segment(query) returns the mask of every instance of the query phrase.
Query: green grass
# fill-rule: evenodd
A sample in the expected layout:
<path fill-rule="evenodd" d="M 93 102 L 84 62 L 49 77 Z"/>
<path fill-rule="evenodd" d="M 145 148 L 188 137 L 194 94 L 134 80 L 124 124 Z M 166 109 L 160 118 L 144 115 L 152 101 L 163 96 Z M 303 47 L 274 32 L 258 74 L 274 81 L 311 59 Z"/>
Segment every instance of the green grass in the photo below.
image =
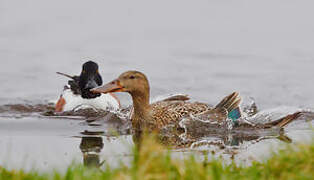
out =
<path fill-rule="evenodd" d="M 314 144 L 310 145 L 300 145 L 296 148 L 288 147 L 273 155 L 273 157 L 263 163 L 254 162 L 252 166 L 247 167 L 243 167 L 233 164 L 223 166 L 220 160 L 216 160 L 208 162 L 199 162 L 192 156 L 184 160 L 180 160 L 171 158 L 171 152 L 167 150 L 162 146 L 156 143 L 150 138 L 143 142 L 141 151 L 134 150 L 133 160 L 130 166 L 120 165 L 119 168 L 112 169 L 107 165 L 103 170 L 86 168 L 80 165 L 76 165 L 69 167 L 65 173 L 52 172 L 52 173 L 29 172 L 25 172 L 18 170 L 9 171 L 4 168 L 0 168 L 0 179 L 24 180 L 43 179 L 61 180 L 62 179 L 69 180 L 92 179 L 90 180 L 105 179 L 190 179 L 237 179 L 280 179 L 284 180 L 289 179 L 314 179 Z"/>

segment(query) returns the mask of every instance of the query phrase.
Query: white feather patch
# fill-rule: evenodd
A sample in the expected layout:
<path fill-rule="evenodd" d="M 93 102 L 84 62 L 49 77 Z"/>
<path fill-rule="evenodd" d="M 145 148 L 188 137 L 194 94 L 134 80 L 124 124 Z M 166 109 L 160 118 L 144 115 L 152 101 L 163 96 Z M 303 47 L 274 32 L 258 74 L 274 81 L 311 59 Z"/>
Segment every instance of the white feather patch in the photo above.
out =
<path fill-rule="evenodd" d="M 69 89 L 65 89 L 62 93 L 62 97 L 65 99 L 66 103 L 64 106 L 63 111 L 68 111 L 81 109 L 88 108 L 98 109 L 105 110 L 113 110 L 115 111 L 119 109 L 120 107 L 118 100 L 111 95 L 109 94 L 101 94 L 101 96 L 93 99 L 85 99 L 83 98 L 79 95 L 74 95 L 73 92 Z"/>

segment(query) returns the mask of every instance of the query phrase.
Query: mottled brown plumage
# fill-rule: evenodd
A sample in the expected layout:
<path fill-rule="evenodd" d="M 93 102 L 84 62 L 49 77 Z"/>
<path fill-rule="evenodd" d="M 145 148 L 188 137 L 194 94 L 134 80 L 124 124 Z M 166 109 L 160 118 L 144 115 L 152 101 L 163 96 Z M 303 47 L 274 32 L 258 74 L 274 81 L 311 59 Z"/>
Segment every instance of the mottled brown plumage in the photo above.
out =
<path fill-rule="evenodd" d="M 149 105 L 151 106 L 152 116 L 156 125 L 154 126 L 159 129 L 163 127 L 172 123 L 177 123 L 181 118 L 186 116 L 190 114 L 195 115 L 208 110 L 212 108 L 208 105 L 204 103 L 200 103 L 196 102 L 192 103 L 193 102 L 179 101 L 160 101 Z"/>
<path fill-rule="evenodd" d="M 188 102 L 188 98 L 180 97 L 179 96 L 170 98 L 150 104 L 149 105 L 150 93 L 149 83 L 146 77 L 143 73 L 136 71 L 129 71 L 122 74 L 115 80 L 101 87 L 93 89 L 92 91 L 97 93 L 120 92 L 128 92 L 132 96 L 134 112 L 131 118 L 132 122 L 132 126 L 134 130 L 140 132 L 146 129 L 150 132 L 153 131 L 158 131 L 162 128 L 167 125 L 173 124 L 177 124 L 183 117 L 191 114 L 192 115 L 209 112 L 211 114 L 213 111 L 218 114 L 221 118 L 219 120 L 225 118 L 228 111 L 239 105 L 240 99 L 237 93 L 233 93 L 227 97 L 215 107 L 210 107 L 208 104 L 196 102 Z"/>
<path fill-rule="evenodd" d="M 225 121 L 233 111 L 238 112 L 241 99 L 238 93 L 235 92 L 226 97 L 214 107 L 212 107 L 204 103 L 194 102 L 190 102 L 186 95 L 173 96 L 151 104 L 149 103 L 150 95 L 150 90 L 149 83 L 146 77 L 143 73 L 136 71 L 129 71 L 122 74 L 115 80 L 101 87 L 92 89 L 93 92 L 98 93 L 123 92 L 127 92 L 132 96 L 133 104 L 133 112 L 131 118 L 134 136 L 133 137 L 136 142 L 140 142 L 143 132 L 149 133 L 152 132 L 162 133 L 164 135 L 159 137 L 161 142 L 176 147 L 189 147 L 198 138 L 190 138 L 184 140 L 178 135 L 182 133 L 182 128 L 177 128 L 180 121 L 181 121 L 180 125 L 184 126 L 185 135 L 190 137 L 198 134 L 203 135 L 214 132 L 223 135 L 228 135 L 229 131 L 225 126 L 229 124 L 230 121 Z M 238 129 L 245 130 L 266 129 L 274 126 L 280 129 L 284 126 L 300 116 L 300 113 L 296 113 L 285 117 L 277 121 L 263 125 L 255 124 L 240 124 L 234 129 L 236 133 Z M 166 130 L 170 127 L 170 135 L 167 135 L 169 131 Z M 184 121 L 180 120 L 185 117 Z M 168 128 L 164 128 L 166 125 Z"/>

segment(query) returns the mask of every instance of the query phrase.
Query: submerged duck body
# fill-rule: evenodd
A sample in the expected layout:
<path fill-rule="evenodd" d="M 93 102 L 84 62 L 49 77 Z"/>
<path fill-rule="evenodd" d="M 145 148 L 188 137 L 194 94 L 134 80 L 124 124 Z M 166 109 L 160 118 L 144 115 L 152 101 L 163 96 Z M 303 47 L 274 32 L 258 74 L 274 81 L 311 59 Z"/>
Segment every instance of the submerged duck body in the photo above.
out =
<path fill-rule="evenodd" d="M 114 95 L 110 93 L 108 94 L 91 93 L 89 90 L 96 87 L 102 85 L 102 78 L 98 71 L 98 66 L 96 62 L 89 61 L 85 63 L 84 62 L 80 76 L 71 76 L 61 73 L 57 73 L 72 79 L 68 81 L 68 85 L 65 86 L 55 106 L 55 111 L 58 112 L 68 111 L 75 110 L 79 108 L 93 108 L 97 109 L 106 110 L 110 109 L 112 110 L 116 110 L 120 108 L 120 102 L 118 98 Z"/>
<path fill-rule="evenodd" d="M 150 90 L 149 83 L 146 77 L 143 73 L 136 71 L 129 71 L 122 74 L 115 80 L 103 86 L 91 90 L 92 92 L 97 93 L 127 92 L 132 96 L 134 111 L 131 118 L 132 123 L 132 127 L 136 134 L 141 132 L 144 130 L 159 132 L 162 128 L 168 125 L 178 125 L 181 119 L 186 116 L 191 114 L 194 115 L 210 111 L 215 112 L 217 116 L 214 120 L 221 121 L 227 118 L 232 111 L 237 109 L 241 100 L 237 93 L 233 93 L 227 97 L 220 103 L 217 106 L 213 107 L 205 103 L 187 101 L 189 98 L 172 98 L 150 104 L 149 102 L 150 96 Z"/>

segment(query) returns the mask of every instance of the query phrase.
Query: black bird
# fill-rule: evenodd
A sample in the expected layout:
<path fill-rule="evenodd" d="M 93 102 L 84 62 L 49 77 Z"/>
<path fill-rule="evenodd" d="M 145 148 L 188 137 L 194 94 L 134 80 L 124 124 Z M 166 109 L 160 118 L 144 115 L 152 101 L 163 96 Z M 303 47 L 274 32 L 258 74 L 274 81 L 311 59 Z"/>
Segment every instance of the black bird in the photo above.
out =
<path fill-rule="evenodd" d="M 105 96 L 99 93 L 92 93 L 90 90 L 103 84 L 101 75 L 99 73 L 99 68 L 98 64 L 92 61 L 85 62 L 82 67 L 82 70 L 79 76 L 73 76 L 63 73 L 58 72 L 56 73 L 72 79 L 68 81 L 68 85 L 65 86 L 63 92 L 60 97 L 56 104 L 55 109 L 56 112 L 59 112 L 72 110 L 79 106 L 83 105 L 87 105 L 91 106 L 95 108 L 106 110 L 108 108 L 118 109 L 120 107 L 120 103 L 118 98 L 112 94 L 105 95 Z"/>
<path fill-rule="evenodd" d="M 71 76 L 63 73 L 57 72 L 59 74 L 70 78 L 72 79 L 68 81 L 69 86 L 73 93 L 77 95 L 81 95 L 82 98 L 89 99 L 95 98 L 100 96 L 102 94 L 98 93 L 94 93 L 90 92 L 90 88 L 91 89 L 99 86 L 103 84 L 101 75 L 99 73 L 99 68 L 98 64 L 92 61 L 87 61 L 89 62 L 84 63 L 82 67 L 82 70 L 80 76 Z"/>

